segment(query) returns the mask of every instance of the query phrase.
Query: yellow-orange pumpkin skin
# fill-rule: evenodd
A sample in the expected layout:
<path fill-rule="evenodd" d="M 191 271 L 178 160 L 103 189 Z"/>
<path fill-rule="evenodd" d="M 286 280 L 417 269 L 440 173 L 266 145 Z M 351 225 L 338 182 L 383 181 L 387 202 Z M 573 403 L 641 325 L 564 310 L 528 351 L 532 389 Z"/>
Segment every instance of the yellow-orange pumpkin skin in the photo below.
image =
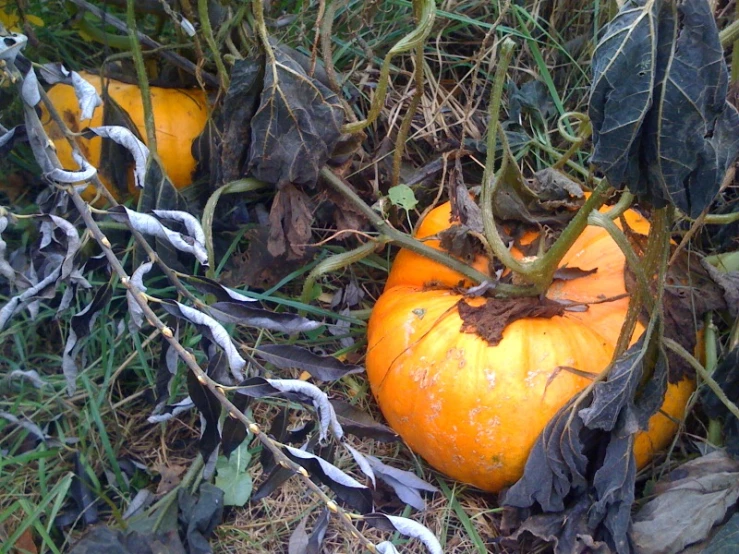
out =
<path fill-rule="evenodd" d="M 558 367 L 562 366 L 593 374 L 599 374 L 610 361 L 628 306 L 628 298 L 592 305 L 587 312 L 567 312 L 564 316 L 547 319 L 520 319 L 505 328 L 502 341 L 494 347 L 475 334 L 461 332 L 462 321 L 455 306 L 463 297 L 448 288 L 465 280 L 462 276 L 426 259 L 418 270 L 420 257 L 401 251 L 391 270 L 385 291 L 375 304 L 368 328 L 367 370 L 371 388 L 387 421 L 414 450 L 440 471 L 453 478 L 488 491 L 497 491 L 516 482 L 521 476 L 530 450 L 549 420 L 568 400 L 592 382 L 586 377 Z M 624 256 L 604 230 L 589 226 L 563 259 L 562 265 L 599 271 L 579 279 L 555 282 L 547 296 L 587 303 L 624 294 Z M 659 412 L 652 417 L 649 430 L 638 435 L 635 441 L 636 464 L 641 467 L 670 442 L 678 426 Z M 671 418 L 681 419 L 695 383 L 687 380 L 669 387 L 663 409 Z M 419 228 L 419 236 L 430 236 L 449 226 L 449 205 L 443 205 L 431 213 Z M 637 232 L 646 233 L 650 225 L 634 211 L 625 214 L 629 225 Z M 472 305 L 484 303 L 482 299 L 466 299 Z M 635 341 L 644 329 L 640 325 L 633 336 Z M 479 260 L 475 263 L 483 270 L 485 263 Z"/>
<path fill-rule="evenodd" d="M 150 87 L 152 104 L 156 129 L 157 150 L 165 170 L 176 188 L 183 188 L 191 184 L 194 171 L 197 163 L 191 153 L 192 143 L 204 129 L 208 118 L 206 98 L 204 92 L 198 89 L 175 89 Z M 79 108 L 73 87 L 59 83 L 48 91 L 49 98 L 69 128 L 76 133 L 87 127 L 103 125 L 103 106 L 97 107 L 92 119 L 81 121 Z M 138 86 L 109 79 L 108 93 L 129 116 L 146 144 L 147 142 L 141 93 Z M 42 121 L 47 132 L 55 144 L 60 161 L 65 169 L 74 170 L 79 166 L 73 160 L 71 147 L 43 108 Z M 96 167 L 100 167 L 102 138 L 97 137 L 90 139 L 78 139 L 81 150 L 89 162 Z M 102 80 L 99 76 L 80 71 L 81 76 L 95 87 L 99 95 L 102 90 Z M 136 198 L 140 191 L 134 186 L 133 175 L 129 170 L 128 181 L 128 192 Z M 101 179 L 108 189 L 119 200 L 123 199 L 121 193 L 101 175 Z M 95 195 L 95 186 L 91 186 L 83 192 L 83 198 L 90 201 Z"/>

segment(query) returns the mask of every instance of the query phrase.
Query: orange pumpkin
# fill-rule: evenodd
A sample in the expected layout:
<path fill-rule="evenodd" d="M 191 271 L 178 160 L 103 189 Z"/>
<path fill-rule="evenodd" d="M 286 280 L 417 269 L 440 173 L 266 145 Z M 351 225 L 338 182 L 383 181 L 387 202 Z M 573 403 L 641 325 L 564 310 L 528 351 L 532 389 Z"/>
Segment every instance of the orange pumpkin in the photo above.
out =
<path fill-rule="evenodd" d="M 208 118 L 207 104 L 204 92 L 198 89 L 175 89 L 150 87 L 156 129 L 157 149 L 165 170 L 177 189 L 183 188 L 191 184 L 196 162 L 191 152 L 193 142 L 203 130 Z M 87 127 L 103 125 L 103 106 L 97 108 L 91 120 L 80 121 L 80 112 L 73 86 L 60 84 L 52 87 L 48 92 L 48 96 L 69 128 L 76 133 Z M 146 144 L 146 133 L 140 87 L 110 79 L 107 92 L 128 115 Z M 71 147 L 44 109 L 41 119 L 47 132 L 55 144 L 60 161 L 65 169 L 75 170 L 77 166 L 73 159 Z M 78 139 L 81 150 L 89 162 L 96 167 L 100 167 L 102 138 L 96 137 L 91 139 Z M 81 71 L 81 76 L 95 87 L 99 95 L 102 90 L 101 77 Z M 128 180 L 128 193 L 137 198 L 140 191 L 134 185 L 133 174 L 129 169 Z M 118 200 L 122 199 L 121 192 L 101 175 L 101 179 L 107 188 Z M 83 198 L 90 201 L 95 195 L 95 187 L 91 185 L 83 192 Z"/>
<path fill-rule="evenodd" d="M 386 288 L 373 309 L 368 328 L 367 372 L 371 388 L 387 421 L 413 449 L 437 469 L 451 477 L 489 491 L 498 491 L 520 479 L 530 450 L 547 423 L 566 402 L 592 382 L 586 377 L 557 367 L 564 366 L 597 376 L 610 362 L 628 307 L 628 298 L 590 305 L 588 310 L 545 319 L 519 319 L 505 328 L 501 342 L 493 347 L 476 334 L 461 332 L 462 322 L 455 305 L 464 297 L 450 289 L 465 280 L 462 275 L 412 252 L 401 250 L 390 272 Z M 598 268 L 596 273 L 570 281 L 556 281 L 547 293 L 548 298 L 587 303 L 624 294 L 624 256 L 604 229 L 588 226 L 562 261 L 562 265 L 587 270 Z M 676 431 L 676 424 L 660 412 L 650 419 L 649 430 L 638 435 L 635 442 L 636 465 L 643 467 L 658 451 L 666 447 Z M 672 418 L 681 419 L 695 383 L 687 380 L 669 387 L 662 410 Z M 429 237 L 449 227 L 450 205 L 445 204 L 432 211 L 416 231 L 417 238 Z M 637 213 L 629 210 L 625 216 L 631 228 L 640 233 L 647 233 L 650 225 Z M 473 265 L 484 271 L 488 261 L 480 256 Z M 470 305 L 482 305 L 483 299 L 466 299 Z M 638 325 L 634 342 L 644 329 Z M 437 249 L 439 242 L 427 241 Z"/>

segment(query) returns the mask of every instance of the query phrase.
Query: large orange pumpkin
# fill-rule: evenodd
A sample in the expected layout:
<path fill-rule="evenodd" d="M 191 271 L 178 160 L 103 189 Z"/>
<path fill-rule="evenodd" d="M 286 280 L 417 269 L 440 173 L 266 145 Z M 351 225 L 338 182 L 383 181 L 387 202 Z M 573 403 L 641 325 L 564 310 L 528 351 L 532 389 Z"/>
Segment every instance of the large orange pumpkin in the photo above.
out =
<path fill-rule="evenodd" d="M 373 309 L 368 329 L 367 370 L 371 388 L 386 419 L 414 451 L 427 460 L 432 466 L 451 477 L 489 491 L 497 491 L 520 479 L 530 450 L 547 423 L 566 402 L 591 382 L 587 377 L 557 367 L 563 366 L 598 375 L 610 362 L 628 306 L 628 298 L 590 305 L 586 312 L 571 312 L 549 319 L 519 319 L 506 327 L 500 344 L 492 346 L 475 334 L 461 332 L 462 322 L 455 305 L 464 297 L 450 289 L 465 280 L 462 275 L 409 251 L 400 251 L 390 273 L 386 287 Z M 588 227 L 563 259 L 562 265 L 598 272 L 573 280 L 555 282 L 547 293 L 548 298 L 587 303 L 624 294 L 624 256 L 605 230 L 596 227 Z M 644 466 L 658 450 L 665 448 L 676 431 L 676 424 L 660 412 L 651 418 L 648 431 L 637 435 L 634 448 L 638 467 Z M 687 380 L 669 387 L 662 411 L 679 421 L 695 385 Z M 448 203 L 433 210 L 416 231 L 417 238 L 429 237 L 449 227 L 450 207 Z M 640 233 L 647 233 L 650 225 L 635 211 L 625 213 L 630 227 Z M 485 271 L 487 260 L 480 256 L 473 265 Z M 466 299 L 470 305 L 482 305 L 483 299 Z M 438 242 L 431 240 L 425 243 L 439 249 Z M 640 325 L 634 336 L 635 341 L 644 329 Z"/>
<path fill-rule="evenodd" d="M 193 142 L 204 129 L 208 116 L 205 94 L 200 89 L 177 89 L 150 87 L 156 129 L 157 149 L 164 168 L 177 189 L 190 185 L 196 162 L 191 152 Z M 49 98 L 71 130 L 77 133 L 86 127 L 103 125 L 103 106 L 97 108 L 91 120 L 80 121 L 80 112 L 73 86 L 60 84 L 52 87 L 48 92 Z M 138 86 L 110 79 L 108 86 L 108 93 L 128 115 L 146 143 L 146 136 L 143 107 L 140 90 Z M 44 110 L 42 121 L 48 134 L 55 144 L 60 161 L 65 169 L 75 170 L 77 166 L 72 157 L 72 151 L 69 144 Z M 91 139 L 79 139 L 78 143 L 84 155 L 93 166 L 100 167 L 102 138 L 96 137 Z M 102 90 L 101 77 L 81 71 L 81 76 L 95 87 L 99 95 Z M 134 186 L 133 175 L 130 170 L 127 180 L 129 194 L 137 197 L 140 191 Z M 119 201 L 122 197 L 120 191 L 101 176 L 103 182 Z M 83 197 L 89 201 L 96 193 L 93 185 L 84 191 Z"/>

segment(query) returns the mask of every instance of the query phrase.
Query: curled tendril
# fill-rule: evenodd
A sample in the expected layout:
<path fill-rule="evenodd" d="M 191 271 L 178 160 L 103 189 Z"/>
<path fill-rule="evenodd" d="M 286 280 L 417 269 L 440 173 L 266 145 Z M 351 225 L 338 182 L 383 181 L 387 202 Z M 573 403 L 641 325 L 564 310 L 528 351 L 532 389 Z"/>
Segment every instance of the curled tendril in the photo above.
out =
<path fill-rule="evenodd" d="M 560 116 L 557 123 L 557 127 L 560 134 L 564 139 L 571 143 L 571 146 L 553 166 L 554 169 L 561 169 L 580 148 L 585 141 L 589 139 L 592 133 L 592 125 L 588 115 L 581 112 L 566 112 Z M 571 124 L 577 124 L 578 131 L 577 135 L 573 135 L 568 128 L 574 126 Z"/>

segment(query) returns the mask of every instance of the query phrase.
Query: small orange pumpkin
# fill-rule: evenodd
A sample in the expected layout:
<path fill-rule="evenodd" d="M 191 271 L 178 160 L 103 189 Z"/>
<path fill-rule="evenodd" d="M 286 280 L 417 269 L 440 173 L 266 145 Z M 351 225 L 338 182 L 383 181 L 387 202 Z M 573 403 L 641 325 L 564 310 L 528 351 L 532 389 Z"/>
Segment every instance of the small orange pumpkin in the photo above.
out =
<path fill-rule="evenodd" d="M 532 318 L 516 320 L 505 328 L 501 342 L 493 347 L 476 334 L 461 332 L 462 322 L 455 305 L 464 297 L 450 289 L 465 280 L 462 275 L 410 251 L 401 250 L 392 266 L 385 290 L 373 309 L 368 328 L 367 373 L 374 396 L 391 427 L 432 466 L 451 477 L 489 491 L 498 491 L 520 479 L 530 450 L 548 422 L 564 404 L 591 382 L 587 377 L 556 367 L 563 366 L 596 375 L 610 362 L 628 307 L 628 298 L 590 305 L 586 312 L 571 312 L 549 319 Z M 570 281 L 555 281 L 547 293 L 548 298 L 587 303 L 624 294 L 624 256 L 605 230 L 588 226 L 562 261 L 562 265 L 598 272 Z M 670 418 L 681 419 L 695 384 L 688 379 L 669 387 L 662 410 L 651 418 L 648 431 L 639 434 L 634 442 L 637 465 L 642 467 L 673 438 L 677 426 Z M 430 237 L 449 227 L 450 206 L 446 203 L 429 213 L 416 232 L 418 238 Z M 624 216 L 632 229 L 646 235 L 650 225 L 637 212 L 629 210 Z M 488 261 L 480 256 L 473 265 L 484 272 Z M 484 299 L 466 299 L 469 305 L 482 305 Z M 644 329 L 638 325 L 634 342 Z M 425 243 L 440 248 L 432 239 Z"/>
<path fill-rule="evenodd" d="M 177 189 L 191 185 L 192 177 L 197 163 L 191 152 L 193 141 L 202 133 L 208 118 L 208 114 L 205 93 L 198 89 L 173 89 L 157 87 L 150 87 L 156 130 L 157 150 L 165 170 Z M 80 111 L 73 87 L 59 83 L 48 91 L 49 98 L 71 130 L 76 133 L 87 127 L 103 125 L 103 106 L 97 108 L 91 120 L 80 121 Z M 128 115 L 146 144 L 144 112 L 140 89 L 136 85 L 110 80 L 108 86 L 108 93 Z M 50 138 L 54 141 L 60 161 L 65 169 L 76 169 L 77 165 L 73 160 L 71 147 L 43 108 L 42 122 Z M 79 139 L 78 143 L 87 160 L 95 167 L 100 167 L 102 138 L 96 137 L 91 139 Z M 95 87 L 99 95 L 102 91 L 102 80 L 100 76 L 80 71 L 81 76 Z M 139 190 L 134 185 L 133 174 L 130 170 L 127 181 L 129 194 L 138 198 Z M 118 189 L 101 176 L 106 187 L 119 201 L 122 197 Z M 89 201 L 95 196 L 95 189 L 92 185 L 84 191 L 82 197 Z"/>

